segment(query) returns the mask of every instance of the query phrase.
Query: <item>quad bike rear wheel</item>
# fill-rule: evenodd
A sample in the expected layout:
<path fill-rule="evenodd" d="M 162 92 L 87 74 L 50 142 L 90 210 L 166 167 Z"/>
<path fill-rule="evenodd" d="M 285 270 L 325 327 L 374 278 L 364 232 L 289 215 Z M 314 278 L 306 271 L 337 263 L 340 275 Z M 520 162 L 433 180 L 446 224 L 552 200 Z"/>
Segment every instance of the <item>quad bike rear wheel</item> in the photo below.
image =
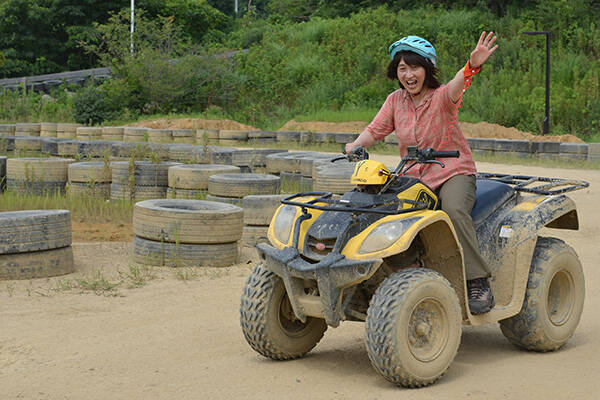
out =
<path fill-rule="evenodd" d="M 296 318 L 287 295 L 282 279 L 259 264 L 254 269 L 248 279 L 241 298 L 240 320 L 243 333 L 247 341 L 254 350 L 266 357 L 277 360 L 285 360 L 298 358 L 303 356 L 316 346 L 326 331 L 327 325 L 323 319 L 308 317 L 305 324 Z"/>
<path fill-rule="evenodd" d="M 390 275 L 379 287 L 372 298 L 366 320 L 366 343 L 368 355 L 375 369 L 388 381 L 406 387 L 419 387 L 431 384 L 443 375 L 455 357 L 460 343 L 461 333 L 461 310 L 457 296 L 450 284 L 440 273 L 424 268 L 408 268 Z"/>
<path fill-rule="evenodd" d="M 573 249 L 560 239 L 548 237 L 539 237 L 535 249 L 529 274 L 528 282 L 522 309 L 519 314 L 499 322 L 502 332 L 512 344 L 528 350 L 544 352 L 556 350 L 565 344 L 573 334 L 579 322 L 583 308 L 585 293 L 584 276 L 581 264 L 577 255 Z"/>

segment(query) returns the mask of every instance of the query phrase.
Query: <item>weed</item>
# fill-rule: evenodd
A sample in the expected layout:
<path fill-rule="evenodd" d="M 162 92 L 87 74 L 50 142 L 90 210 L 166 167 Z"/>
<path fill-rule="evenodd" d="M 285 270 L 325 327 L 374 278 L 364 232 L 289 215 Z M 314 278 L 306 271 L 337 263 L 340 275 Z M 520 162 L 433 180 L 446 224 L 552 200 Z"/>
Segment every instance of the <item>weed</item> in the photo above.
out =
<path fill-rule="evenodd" d="M 199 276 L 198 269 L 194 267 L 177 267 L 174 271 L 175 277 L 180 280 L 184 281 L 188 281 L 194 279 L 195 279 Z"/>
<path fill-rule="evenodd" d="M 10 297 L 12 297 L 14 293 L 15 288 L 14 284 L 10 283 L 7 283 L 6 285 L 6 289 L 9 296 Z"/>
<path fill-rule="evenodd" d="M 90 274 L 80 278 L 76 278 L 75 281 L 78 289 L 94 291 L 93 292 L 98 295 L 113 296 L 119 296 L 118 287 L 121 282 L 112 282 L 104 276 L 103 271 L 97 270 Z"/>
<path fill-rule="evenodd" d="M 300 180 L 286 179 L 281 182 L 281 193 L 297 193 L 302 191 Z"/>
<path fill-rule="evenodd" d="M 9 188 L 0 197 L 0 211 L 14 211 L 26 209 L 65 209 L 70 210 L 73 219 L 88 223 L 103 222 L 109 221 L 118 224 L 130 224 L 132 219 L 133 209 L 132 204 L 127 201 L 105 201 L 104 199 L 85 196 L 63 196 L 60 192 L 54 191 L 54 192 L 35 195 L 31 194 L 24 196 L 15 190 Z"/>
<path fill-rule="evenodd" d="M 119 274 L 122 279 L 129 282 L 128 288 L 135 288 L 143 286 L 150 280 L 155 279 L 156 277 L 153 266 L 147 265 L 143 265 L 132 263 L 128 265 L 128 270 L 123 272 L 119 270 Z"/>
<path fill-rule="evenodd" d="M 72 280 L 63 278 L 58 280 L 53 284 L 55 285 L 51 287 L 51 290 L 58 292 L 63 292 L 68 291 L 74 288 L 76 283 Z"/>

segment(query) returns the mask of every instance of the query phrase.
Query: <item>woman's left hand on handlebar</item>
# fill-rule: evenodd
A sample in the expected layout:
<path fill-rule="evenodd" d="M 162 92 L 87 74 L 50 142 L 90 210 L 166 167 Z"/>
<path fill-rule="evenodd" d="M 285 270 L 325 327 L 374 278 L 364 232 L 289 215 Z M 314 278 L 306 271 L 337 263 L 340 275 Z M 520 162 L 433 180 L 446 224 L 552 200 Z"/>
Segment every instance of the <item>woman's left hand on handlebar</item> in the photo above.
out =
<path fill-rule="evenodd" d="M 475 68 L 480 67 L 491 55 L 498 47 L 498 45 L 493 46 L 493 45 L 497 38 L 492 31 L 486 36 L 486 31 L 483 31 L 480 36 L 479 40 L 476 47 L 473 51 L 470 56 L 470 65 Z"/>
<path fill-rule="evenodd" d="M 358 145 L 353 142 L 349 143 L 348 142 L 345 146 L 345 150 L 346 154 L 350 154 Z"/>

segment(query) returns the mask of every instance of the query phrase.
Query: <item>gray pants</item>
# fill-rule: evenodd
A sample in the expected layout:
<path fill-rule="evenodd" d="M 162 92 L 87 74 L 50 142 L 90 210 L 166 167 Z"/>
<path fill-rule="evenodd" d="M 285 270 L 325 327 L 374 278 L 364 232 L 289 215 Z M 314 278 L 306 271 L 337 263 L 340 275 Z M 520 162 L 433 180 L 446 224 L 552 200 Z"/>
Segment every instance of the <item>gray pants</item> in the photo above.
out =
<path fill-rule="evenodd" d="M 465 266 L 467 280 L 491 276 L 491 272 L 486 260 L 484 260 L 480 253 L 473 222 L 470 213 L 475 203 L 476 183 L 476 179 L 474 175 L 456 175 L 443 183 L 438 190 L 442 210 L 448 214 L 453 224 L 463 251 Z"/>

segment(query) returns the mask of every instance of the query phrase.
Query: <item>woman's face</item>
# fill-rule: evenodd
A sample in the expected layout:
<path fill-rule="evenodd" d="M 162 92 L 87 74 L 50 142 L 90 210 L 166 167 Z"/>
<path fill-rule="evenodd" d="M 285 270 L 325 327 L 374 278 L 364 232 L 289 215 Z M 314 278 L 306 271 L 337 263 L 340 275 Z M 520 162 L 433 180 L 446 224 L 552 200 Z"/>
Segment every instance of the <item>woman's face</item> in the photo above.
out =
<path fill-rule="evenodd" d="M 408 92 L 412 95 L 416 95 L 420 93 L 423 87 L 425 80 L 426 73 L 425 68 L 419 65 L 412 66 L 405 63 L 403 59 L 398 63 L 397 74 L 398 78 L 401 83 Z"/>

